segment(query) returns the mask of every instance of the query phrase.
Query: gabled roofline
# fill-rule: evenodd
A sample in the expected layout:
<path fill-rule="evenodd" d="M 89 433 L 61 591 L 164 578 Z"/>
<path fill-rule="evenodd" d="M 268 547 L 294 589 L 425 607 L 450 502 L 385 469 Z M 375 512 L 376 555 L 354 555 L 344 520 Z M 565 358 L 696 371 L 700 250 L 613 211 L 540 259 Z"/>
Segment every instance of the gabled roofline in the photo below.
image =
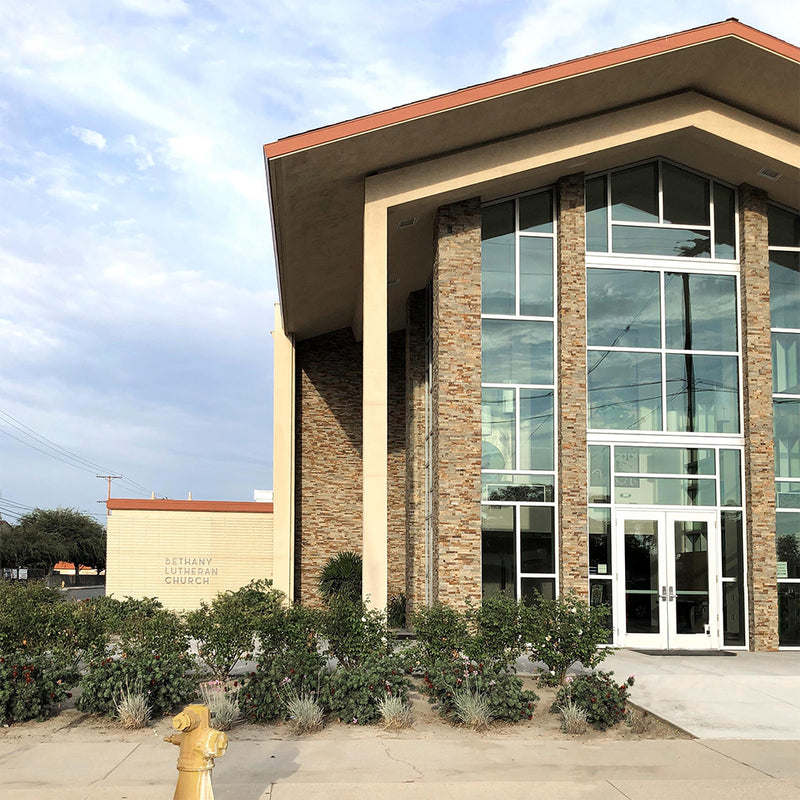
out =
<path fill-rule="evenodd" d="M 280 139 L 263 147 L 266 160 L 297 152 L 404 122 L 561 80 L 728 37 L 738 38 L 800 64 L 800 48 L 742 23 L 733 17 L 724 21 L 614 49 L 480 84 Z"/>

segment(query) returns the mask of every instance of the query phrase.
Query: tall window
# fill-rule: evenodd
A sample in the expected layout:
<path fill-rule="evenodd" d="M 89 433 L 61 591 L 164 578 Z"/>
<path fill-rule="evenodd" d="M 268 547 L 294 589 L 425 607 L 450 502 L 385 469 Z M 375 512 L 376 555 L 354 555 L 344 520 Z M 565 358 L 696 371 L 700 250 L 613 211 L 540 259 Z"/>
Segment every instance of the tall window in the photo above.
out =
<path fill-rule="evenodd" d="M 780 645 L 786 647 L 800 647 L 800 215 L 772 205 L 769 209 L 770 304 L 772 351 L 773 405 L 776 489 L 776 536 Z"/>
<path fill-rule="evenodd" d="M 550 598 L 556 594 L 555 465 L 554 424 L 555 381 L 554 377 L 555 341 L 554 284 L 555 236 L 553 191 L 547 190 L 484 206 L 482 214 L 482 550 L 484 596 L 499 591 L 530 598 L 537 593 Z"/>

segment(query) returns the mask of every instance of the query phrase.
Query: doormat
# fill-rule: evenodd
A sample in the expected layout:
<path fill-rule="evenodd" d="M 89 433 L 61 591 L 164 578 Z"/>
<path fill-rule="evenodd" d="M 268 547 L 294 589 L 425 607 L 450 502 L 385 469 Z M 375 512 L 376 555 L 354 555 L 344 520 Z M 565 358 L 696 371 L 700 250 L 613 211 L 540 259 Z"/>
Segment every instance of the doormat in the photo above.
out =
<path fill-rule="evenodd" d="M 635 652 L 650 656 L 669 656 L 692 657 L 700 656 L 705 657 L 734 657 L 737 655 L 735 652 L 718 650 L 655 650 L 631 649 Z"/>

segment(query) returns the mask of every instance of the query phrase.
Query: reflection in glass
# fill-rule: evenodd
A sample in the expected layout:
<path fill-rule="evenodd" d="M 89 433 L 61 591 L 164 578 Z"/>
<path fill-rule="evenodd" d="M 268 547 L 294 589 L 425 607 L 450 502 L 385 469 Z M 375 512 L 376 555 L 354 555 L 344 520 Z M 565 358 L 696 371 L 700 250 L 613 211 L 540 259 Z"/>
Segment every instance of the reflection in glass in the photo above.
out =
<path fill-rule="evenodd" d="M 553 324 L 549 322 L 518 320 L 483 319 L 482 324 L 482 383 L 553 384 Z"/>
<path fill-rule="evenodd" d="M 541 237 L 520 237 L 520 314 L 528 316 L 553 316 L 553 239 Z"/>
<path fill-rule="evenodd" d="M 722 506 L 742 506 L 741 469 L 740 464 L 741 454 L 739 450 L 720 450 L 720 500 Z"/>
<path fill-rule="evenodd" d="M 484 207 L 482 211 L 482 240 L 481 263 L 482 287 L 482 312 L 488 314 L 516 314 L 515 285 L 516 280 L 515 251 L 515 213 L 513 200 L 504 203 Z"/>
<path fill-rule="evenodd" d="M 519 198 L 520 231 L 542 233 L 553 233 L 553 200 L 551 191 L 545 191 Z"/>
<path fill-rule="evenodd" d="M 612 251 L 616 253 L 697 258 L 710 258 L 710 234 L 708 229 L 660 228 L 644 226 L 630 226 L 613 224 L 612 229 Z"/>
<path fill-rule="evenodd" d="M 647 164 L 615 172 L 610 176 L 611 182 L 612 219 L 620 221 L 647 222 L 659 222 L 658 201 L 658 166 L 657 161 Z"/>
<path fill-rule="evenodd" d="M 547 502 L 554 502 L 554 475 L 530 475 L 483 472 L 482 477 L 482 500 L 499 501 Z"/>
<path fill-rule="evenodd" d="M 735 194 L 733 190 L 716 183 L 714 183 L 714 211 L 715 241 L 714 254 L 716 259 L 735 259 L 736 255 L 735 230 Z"/>
<path fill-rule="evenodd" d="M 692 355 L 667 354 L 667 429 L 671 431 L 692 431 L 716 433 L 739 433 L 739 423 L 738 359 L 734 356 Z"/>
<path fill-rule="evenodd" d="M 660 430 L 662 426 L 661 409 L 661 358 L 660 354 L 624 352 L 589 351 L 587 355 L 589 420 L 589 428 L 629 430 Z"/>
<path fill-rule="evenodd" d="M 516 427 L 515 422 L 515 391 L 511 389 L 483 388 L 481 412 L 482 428 L 482 469 L 511 470 L 516 469 L 515 456 Z"/>
<path fill-rule="evenodd" d="M 604 643 L 610 644 L 613 640 L 613 620 L 612 581 L 594 579 L 589 581 L 590 601 L 591 607 L 604 606 L 606 612 L 603 620 L 603 624 L 608 633 Z"/>
<path fill-rule="evenodd" d="M 783 209 L 770 205 L 768 209 L 768 232 L 769 246 L 776 247 L 800 247 L 800 215 L 792 213 Z"/>
<path fill-rule="evenodd" d="M 628 633 L 658 633 L 660 629 L 659 619 L 658 570 L 658 524 L 656 520 L 624 520 L 624 544 L 626 616 L 626 629 Z"/>
<path fill-rule="evenodd" d="M 800 509 L 800 483 L 796 482 L 790 482 L 778 481 L 776 484 L 776 504 L 778 509 Z"/>
<path fill-rule="evenodd" d="M 535 507 L 521 506 L 520 511 L 520 546 L 521 558 L 520 573 L 553 573 L 555 569 L 554 524 L 554 510 L 552 506 Z"/>
<path fill-rule="evenodd" d="M 709 225 L 709 180 L 664 162 L 662 166 L 663 218 L 664 223 L 691 225 Z"/>
<path fill-rule="evenodd" d="M 520 389 L 519 405 L 520 425 L 520 443 L 519 468 L 523 470 L 548 470 L 554 467 L 553 390 L 540 390 Z"/>
<path fill-rule="evenodd" d="M 589 467 L 588 503 L 610 503 L 610 447 L 603 445 L 591 445 L 588 449 Z"/>
<path fill-rule="evenodd" d="M 687 350 L 737 351 L 736 280 L 734 276 L 727 276 L 681 273 L 665 273 L 665 335 L 667 348 Z"/>
<path fill-rule="evenodd" d="M 618 476 L 615 480 L 615 499 L 617 503 L 629 504 L 666 505 L 716 506 L 716 481 L 711 479 L 654 478 Z"/>
<path fill-rule="evenodd" d="M 612 572 L 611 527 L 611 514 L 610 509 L 589 508 L 588 513 L 589 553 L 589 575 L 606 575 L 611 576 Z"/>
<path fill-rule="evenodd" d="M 772 359 L 773 393 L 800 394 L 800 334 L 772 332 Z"/>
<path fill-rule="evenodd" d="M 744 607 L 744 597 L 740 580 L 722 583 L 723 601 L 723 618 L 724 646 L 744 646 L 745 642 Z"/>
<path fill-rule="evenodd" d="M 783 647 L 800 647 L 800 584 L 784 583 L 778 585 L 779 623 L 779 644 Z"/>
<path fill-rule="evenodd" d="M 773 408 L 774 439 L 775 459 L 775 472 L 777 477 L 794 478 L 800 478 L 800 400 L 792 399 L 773 399 Z"/>
<path fill-rule="evenodd" d="M 709 622 L 708 540 L 707 523 L 702 521 L 675 521 L 674 526 L 675 580 L 675 613 L 676 633 L 681 634 L 705 634 L 706 626 Z"/>
<path fill-rule="evenodd" d="M 482 589 L 484 597 L 503 592 L 512 596 L 516 596 L 516 557 L 515 510 L 513 506 L 482 506 Z"/>
<path fill-rule="evenodd" d="M 705 475 L 712 475 L 716 474 L 714 450 L 705 448 L 671 448 L 652 446 L 616 446 L 615 451 L 615 472 L 634 473 Z"/>
<path fill-rule="evenodd" d="M 661 343 L 660 320 L 660 282 L 658 273 L 642 271 L 601 269 L 587 269 L 587 344 L 591 346 L 659 348 Z"/>
<path fill-rule="evenodd" d="M 532 603 L 540 597 L 547 600 L 551 600 L 555 598 L 555 578 L 531 578 L 521 577 L 522 599 L 527 603 Z"/>
<path fill-rule="evenodd" d="M 723 511 L 721 517 L 722 575 L 728 578 L 735 578 L 741 582 L 743 576 L 743 545 L 742 512 L 738 511 Z"/>
<path fill-rule="evenodd" d="M 588 252 L 608 252 L 608 219 L 606 177 L 601 176 L 586 181 L 585 190 L 586 216 L 586 248 Z"/>
<path fill-rule="evenodd" d="M 776 513 L 776 549 L 778 565 L 778 578 L 800 579 L 800 513 Z"/>
<path fill-rule="evenodd" d="M 800 253 L 770 251 L 770 297 L 771 327 L 778 328 L 800 329 Z"/>

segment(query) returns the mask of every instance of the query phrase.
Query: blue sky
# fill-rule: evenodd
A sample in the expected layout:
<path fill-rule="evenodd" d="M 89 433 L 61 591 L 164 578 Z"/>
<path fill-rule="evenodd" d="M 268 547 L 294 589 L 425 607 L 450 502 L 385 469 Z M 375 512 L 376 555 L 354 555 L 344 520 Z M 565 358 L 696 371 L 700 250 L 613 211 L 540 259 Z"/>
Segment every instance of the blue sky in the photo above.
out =
<path fill-rule="evenodd" d="M 252 489 L 272 487 L 272 305 L 277 299 L 261 145 L 280 137 L 453 89 L 734 16 L 769 33 L 800 44 L 800 21 L 794 0 L 640 4 L 631 0 L 546 0 L 542 2 L 459 0 L 258 2 L 247 0 L 9 0 L 0 7 L 0 513 L 7 520 L 30 507 L 72 506 L 102 516 L 105 485 L 94 474 L 109 471 L 127 477 L 114 486 L 114 496 L 182 498 L 252 500 Z"/>

